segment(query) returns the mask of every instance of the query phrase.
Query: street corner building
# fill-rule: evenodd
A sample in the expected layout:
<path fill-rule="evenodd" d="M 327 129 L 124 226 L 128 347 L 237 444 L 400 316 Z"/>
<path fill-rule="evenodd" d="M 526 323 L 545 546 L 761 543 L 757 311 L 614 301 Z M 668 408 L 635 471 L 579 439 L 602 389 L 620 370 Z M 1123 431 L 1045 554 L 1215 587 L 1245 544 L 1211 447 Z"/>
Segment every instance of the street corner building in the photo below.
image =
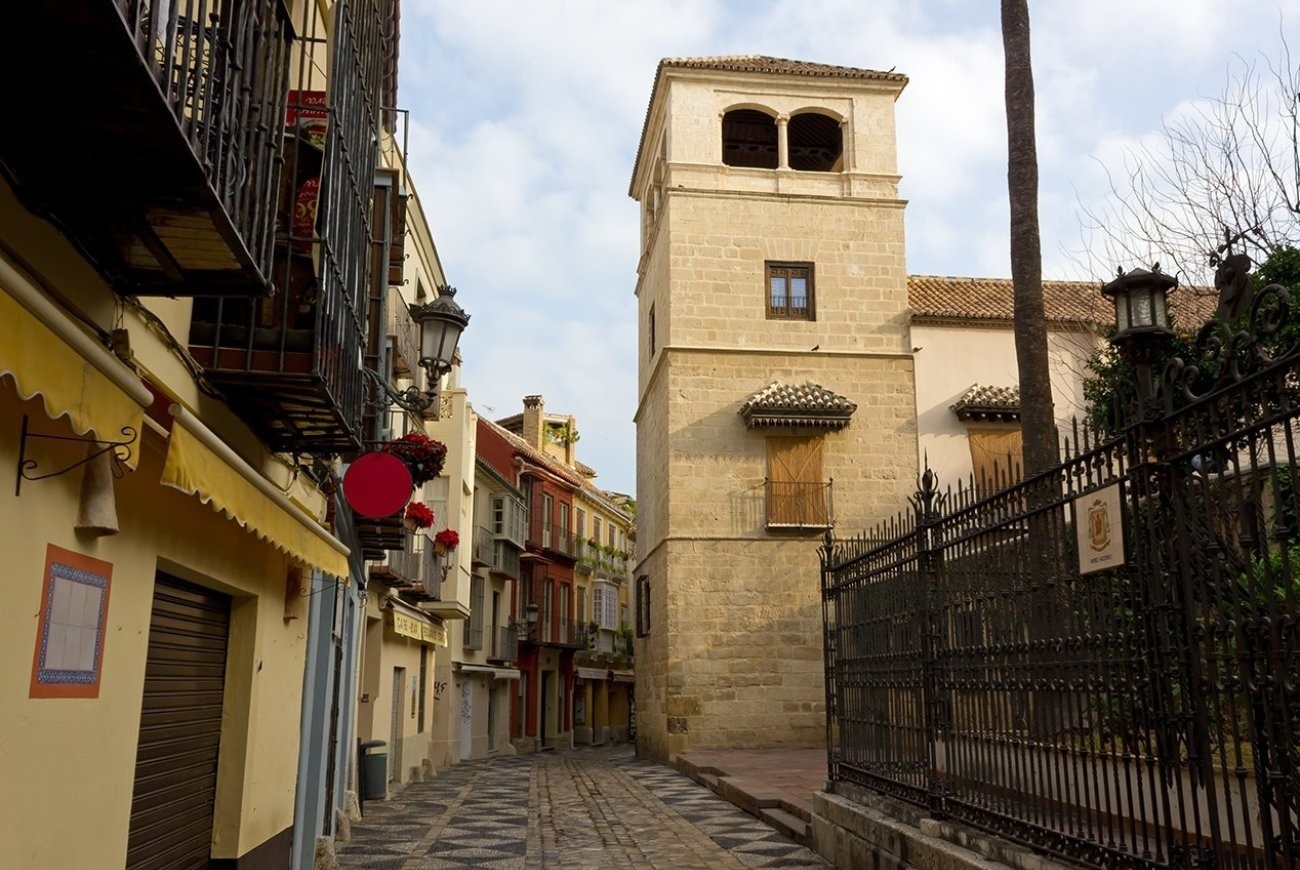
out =
<path fill-rule="evenodd" d="M 451 298 L 401 152 L 405 116 L 396 107 L 397 3 L 392 0 L 262 0 L 214 6 L 183 0 L 96 0 L 25 6 L 0 31 L 5 117 L 0 127 L 0 465 L 8 471 L 0 505 L 8 605 L 0 619 L 0 836 L 13 867 L 311 867 L 321 838 L 331 838 L 356 802 L 357 740 L 382 734 L 407 779 L 431 755 L 427 740 L 416 739 L 431 661 L 447 642 L 441 618 L 419 605 L 437 596 L 440 567 L 422 541 L 404 540 L 401 515 L 377 520 L 357 515 L 341 495 L 340 477 L 365 444 L 392 439 L 456 409 L 459 319 L 442 356 L 423 348 L 411 313 Z M 393 558 L 414 578 L 369 587 L 371 565 Z M 430 373 L 420 413 L 390 408 L 375 395 L 423 396 L 420 368 Z M 380 680 L 381 665 L 408 669 L 402 684 Z M 77 51 L 47 51 L 52 38 Z M 374 710 L 356 711 L 363 691 Z"/>
<path fill-rule="evenodd" d="M 904 247 L 904 201 L 898 198 L 894 105 L 907 80 L 904 75 L 752 56 L 665 59 L 656 74 L 629 191 L 642 208 L 637 290 L 639 323 L 637 435 L 637 742 L 642 753 L 664 761 L 691 749 L 824 746 L 826 729 L 817 545 L 832 526 L 864 527 L 884 519 L 915 482 L 917 437 L 913 359 L 908 333 L 908 287 Z"/>

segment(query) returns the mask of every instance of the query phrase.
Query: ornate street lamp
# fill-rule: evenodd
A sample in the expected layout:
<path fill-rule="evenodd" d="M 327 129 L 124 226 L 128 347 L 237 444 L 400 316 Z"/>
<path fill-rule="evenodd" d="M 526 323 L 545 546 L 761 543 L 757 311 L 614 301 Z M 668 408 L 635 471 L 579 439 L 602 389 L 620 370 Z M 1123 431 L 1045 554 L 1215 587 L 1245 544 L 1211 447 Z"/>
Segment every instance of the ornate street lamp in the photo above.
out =
<path fill-rule="evenodd" d="M 451 368 L 459 339 L 471 318 L 454 300 L 456 289 L 450 286 L 439 287 L 439 295 L 429 303 L 412 307 L 409 312 L 421 331 L 419 363 L 432 381 Z"/>
<path fill-rule="evenodd" d="M 525 607 L 525 622 L 511 622 L 510 627 L 515 629 L 520 640 L 528 640 L 532 638 L 534 630 L 538 621 L 539 607 L 536 602 L 529 602 Z"/>
<path fill-rule="evenodd" d="M 454 300 L 456 289 L 450 286 L 438 287 L 438 296 L 429 303 L 410 307 L 410 314 L 420 331 L 419 365 L 425 371 L 427 390 L 421 390 L 414 385 L 400 392 L 393 389 L 385 378 L 366 368 L 366 373 L 382 394 L 373 402 L 377 406 L 397 406 L 407 411 L 418 414 L 428 409 L 436 400 L 436 384 L 441 375 L 451 370 L 458 342 L 471 317 Z"/>
<path fill-rule="evenodd" d="M 1145 419 L 1159 409 L 1153 408 L 1154 390 L 1151 369 L 1160 359 L 1175 335 L 1169 324 L 1167 293 L 1178 285 L 1176 278 L 1160 272 L 1158 263 L 1149 270 L 1138 268 L 1126 273 L 1120 268 L 1116 278 L 1101 288 L 1101 293 L 1114 304 L 1117 330 L 1111 341 L 1125 361 L 1134 366 L 1137 376 L 1138 396 L 1141 416 Z"/>

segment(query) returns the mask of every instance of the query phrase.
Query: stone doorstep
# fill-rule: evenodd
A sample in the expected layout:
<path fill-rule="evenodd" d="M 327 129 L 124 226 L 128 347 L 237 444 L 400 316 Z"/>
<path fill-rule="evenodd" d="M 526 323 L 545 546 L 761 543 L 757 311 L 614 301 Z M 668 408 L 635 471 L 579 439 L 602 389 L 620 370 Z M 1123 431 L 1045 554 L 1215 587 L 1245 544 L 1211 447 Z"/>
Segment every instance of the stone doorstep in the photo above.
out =
<path fill-rule="evenodd" d="M 812 846 L 812 801 L 785 798 L 775 792 L 764 791 L 762 786 L 752 784 L 743 779 L 729 776 L 712 766 L 694 764 L 678 755 L 672 763 L 677 770 L 749 814 L 754 816 L 802 845 Z"/>
<path fill-rule="evenodd" d="M 759 819 L 799 843 L 805 845 L 809 845 L 810 836 L 810 822 L 778 807 L 762 809 L 758 815 Z"/>

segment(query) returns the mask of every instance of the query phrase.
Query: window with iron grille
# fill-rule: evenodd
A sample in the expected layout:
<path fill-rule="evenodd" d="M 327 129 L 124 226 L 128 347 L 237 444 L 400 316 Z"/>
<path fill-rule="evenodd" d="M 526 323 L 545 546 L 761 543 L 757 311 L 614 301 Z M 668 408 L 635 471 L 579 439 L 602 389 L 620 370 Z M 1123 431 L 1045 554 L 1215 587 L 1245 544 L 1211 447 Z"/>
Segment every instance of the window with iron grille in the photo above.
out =
<path fill-rule="evenodd" d="M 464 647 L 470 649 L 481 649 L 483 645 L 484 603 L 484 578 L 476 573 L 471 579 L 470 604 L 470 616 L 465 630 Z"/>
<path fill-rule="evenodd" d="M 786 319 L 815 320 L 813 263 L 782 263 L 768 262 L 765 269 L 767 292 L 767 319 Z"/>
<path fill-rule="evenodd" d="M 547 641 L 553 640 L 554 634 L 553 620 L 555 588 L 555 581 L 549 578 L 544 582 L 544 591 L 541 611 L 539 618 L 543 639 Z"/>
<path fill-rule="evenodd" d="M 651 626 L 650 617 L 650 589 L 648 575 L 643 574 L 636 577 L 636 633 L 639 638 L 649 635 Z"/>
<path fill-rule="evenodd" d="M 552 544 L 553 498 L 548 494 L 544 494 L 542 504 L 543 515 L 541 519 L 542 525 L 542 545 L 549 548 Z"/>
<path fill-rule="evenodd" d="M 569 611 L 570 607 L 571 587 L 567 584 L 561 584 L 559 588 L 560 595 L 558 608 L 559 612 L 559 641 L 563 643 L 571 643 L 571 637 L 569 629 L 570 623 Z"/>

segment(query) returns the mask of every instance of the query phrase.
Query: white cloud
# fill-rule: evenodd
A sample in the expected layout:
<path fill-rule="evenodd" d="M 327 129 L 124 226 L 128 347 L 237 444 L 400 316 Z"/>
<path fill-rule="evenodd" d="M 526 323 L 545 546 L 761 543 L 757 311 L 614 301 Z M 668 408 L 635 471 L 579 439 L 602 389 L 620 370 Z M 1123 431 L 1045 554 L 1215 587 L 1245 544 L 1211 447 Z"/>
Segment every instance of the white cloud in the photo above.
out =
<path fill-rule="evenodd" d="M 464 338 L 465 381 L 476 406 L 495 417 L 519 412 L 524 394 L 542 393 L 551 411 L 575 413 L 582 436 L 578 456 L 599 470 L 604 486 L 633 491 L 636 336 L 634 289 L 639 215 L 626 190 L 656 66 L 664 56 L 756 53 L 905 72 L 911 79 L 897 106 L 910 271 L 1000 275 L 1008 274 L 1002 52 L 997 6 L 958 0 L 657 0 L 409 1 L 403 5 L 402 104 L 412 110 L 411 165 L 449 279 L 474 319 Z M 1079 246 L 1078 204 L 1105 201 L 1103 164 L 1111 166 L 1124 145 L 1151 136 L 1177 107 L 1220 88 L 1233 51 L 1277 44 L 1278 19 L 1300 22 L 1300 1 L 1094 0 L 1032 4 L 1044 259 L 1049 274 L 1087 277 L 1067 249 Z"/>

